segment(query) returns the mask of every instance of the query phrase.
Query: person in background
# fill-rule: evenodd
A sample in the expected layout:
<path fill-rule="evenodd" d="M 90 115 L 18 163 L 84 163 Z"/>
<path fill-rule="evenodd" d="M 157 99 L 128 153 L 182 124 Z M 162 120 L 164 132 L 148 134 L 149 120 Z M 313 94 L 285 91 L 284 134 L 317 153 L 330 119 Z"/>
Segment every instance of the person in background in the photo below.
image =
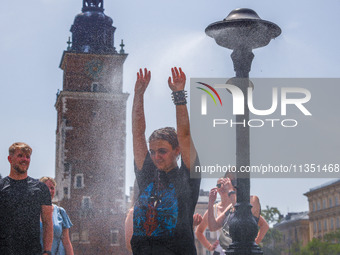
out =
<path fill-rule="evenodd" d="M 53 222 L 53 234 L 52 255 L 74 255 L 72 244 L 70 240 L 69 232 L 69 228 L 73 225 L 70 220 L 64 208 L 58 206 L 53 204 L 53 216 L 52 214 Z M 55 193 L 56 182 L 53 178 L 49 177 L 42 177 L 39 182 L 45 183 L 50 191 L 52 201 L 53 200 Z M 40 230 L 42 234 L 42 221 Z"/>
<path fill-rule="evenodd" d="M 32 148 L 25 143 L 19 142 L 12 144 L 9 148 L 9 153 L 8 160 L 10 164 L 10 175 L 0 180 L 0 255 L 50 255 L 53 237 L 52 213 L 51 198 L 50 193 L 47 186 L 37 180 L 30 177 L 27 172 L 31 161 Z M 40 242 L 40 238 L 39 223 L 41 217 L 43 229 L 42 231 L 43 247 Z"/>
<path fill-rule="evenodd" d="M 195 233 L 197 238 L 204 247 L 209 251 L 214 251 L 213 255 L 224 255 L 224 254 L 223 250 L 218 241 L 221 234 L 221 229 L 217 231 L 217 239 L 214 243 L 210 243 L 204 234 L 204 232 L 208 225 L 208 209 L 204 214 L 203 218 L 202 223 L 197 226 Z M 228 194 L 230 186 L 231 185 L 227 185 L 230 180 L 229 178 L 219 178 L 217 182 L 217 191 L 221 197 L 221 201 L 217 203 L 214 204 L 214 217 L 216 218 L 225 211 L 225 210 L 232 202 L 230 195 L 234 198 L 233 194 Z"/>
<path fill-rule="evenodd" d="M 216 231 L 222 228 L 222 232 L 219 238 L 219 243 L 225 251 L 232 242 L 231 237 L 229 233 L 229 224 L 231 219 L 234 215 L 236 200 L 236 194 L 237 188 L 235 185 L 237 179 L 231 179 L 227 177 L 227 180 L 225 184 L 227 186 L 228 194 L 231 200 L 231 204 L 226 207 L 223 213 L 216 217 L 215 218 L 213 205 L 216 200 L 217 194 L 217 188 L 213 188 L 209 193 L 208 214 L 208 226 L 210 231 Z M 250 196 L 250 204 L 252 205 L 251 212 L 259 227 L 258 234 L 254 241 L 258 244 L 261 242 L 269 228 L 269 225 L 261 215 L 261 207 L 258 196 Z"/>

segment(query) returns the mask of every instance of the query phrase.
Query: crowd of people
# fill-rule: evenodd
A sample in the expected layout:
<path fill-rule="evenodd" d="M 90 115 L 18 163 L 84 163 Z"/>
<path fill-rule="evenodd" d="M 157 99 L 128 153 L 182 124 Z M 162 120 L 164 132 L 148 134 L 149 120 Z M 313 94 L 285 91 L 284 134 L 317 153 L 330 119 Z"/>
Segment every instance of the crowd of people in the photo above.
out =
<path fill-rule="evenodd" d="M 155 254 L 172 255 L 196 255 L 194 234 L 207 250 L 213 251 L 215 255 L 223 254 L 232 242 L 232 238 L 229 233 L 229 223 L 234 214 L 237 190 L 235 186 L 237 179 L 233 176 L 224 176 L 217 180 L 217 186 L 210 190 L 208 208 L 203 216 L 194 213 L 199 195 L 201 179 L 193 170 L 199 163 L 199 159 L 191 137 L 185 89 L 186 76 L 182 69 L 174 67 L 168 80 L 168 84 L 176 110 L 176 119 L 177 129 L 170 127 L 161 128 L 154 131 L 147 140 L 145 136 L 146 124 L 144 110 L 144 94 L 149 85 L 151 78 L 151 71 L 139 69 L 135 86 L 132 113 L 132 125 L 135 180 L 133 206 L 129 209 L 125 224 L 125 231 L 126 247 L 136 255 L 151 255 Z M 69 230 L 72 224 L 65 210 L 61 207 L 52 204 L 52 200 L 55 194 L 56 182 L 52 177 L 43 177 L 39 180 L 30 177 L 27 172 L 30 164 L 32 151 L 31 147 L 24 143 L 15 143 L 10 146 L 8 160 L 10 164 L 10 172 L 8 176 L 0 180 L 0 254 L 7 255 L 51 255 L 74 255 Z M 269 228 L 267 222 L 260 216 L 261 208 L 258 197 L 252 195 L 250 199 L 252 207 L 252 215 L 260 227 L 255 242 L 260 243 Z M 211 243 L 206 239 L 204 232 L 207 227 L 212 231 L 217 231 L 217 240 Z M 216 204 L 217 192 L 220 196 L 221 200 Z"/>

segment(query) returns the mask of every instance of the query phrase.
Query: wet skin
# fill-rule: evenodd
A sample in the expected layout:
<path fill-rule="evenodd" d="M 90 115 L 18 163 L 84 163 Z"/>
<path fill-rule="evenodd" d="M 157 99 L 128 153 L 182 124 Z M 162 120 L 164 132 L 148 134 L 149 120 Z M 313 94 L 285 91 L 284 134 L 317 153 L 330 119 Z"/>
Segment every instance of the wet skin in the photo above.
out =
<path fill-rule="evenodd" d="M 18 149 L 16 149 L 13 155 L 8 156 L 8 159 L 11 165 L 11 168 L 15 170 L 17 173 L 18 174 L 26 174 L 29 167 L 31 158 L 29 153 L 24 152 Z"/>
<path fill-rule="evenodd" d="M 169 142 L 165 140 L 155 140 L 150 142 L 150 155 L 152 160 L 158 169 L 163 171 L 168 172 L 174 168 L 177 167 L 177 158 L 179 155 L 179 151 L 180 151 L 179 147 L 173 149 Z"/>

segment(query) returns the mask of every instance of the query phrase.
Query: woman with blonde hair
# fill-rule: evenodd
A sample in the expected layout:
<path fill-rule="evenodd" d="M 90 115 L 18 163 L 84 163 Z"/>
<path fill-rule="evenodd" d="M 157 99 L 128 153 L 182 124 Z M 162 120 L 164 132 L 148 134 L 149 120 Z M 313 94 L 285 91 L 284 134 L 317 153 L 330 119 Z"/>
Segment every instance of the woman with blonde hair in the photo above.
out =
<path fill-rule="evenodd" d="M 58 206 L 53 204 L 53 216 L 52 214 L 53 222 L 53 241 L 51 253 L 53 255 L 74 255 L 73 248 L 70 240 L 69 233 L 69 228 L 73 225 L 70 220 L 64 208 Z M 55 193 L 56 182 L 53 178 L 49 177 L 43 177 L 39 180 L 47 185 L 50 191 L 52 201 L 53 200 Z M 42 234 L 42 223 L 40 224 L 40 229 Z M 41 243 L 42 241 L 42 235 L 41 236 Z"/>

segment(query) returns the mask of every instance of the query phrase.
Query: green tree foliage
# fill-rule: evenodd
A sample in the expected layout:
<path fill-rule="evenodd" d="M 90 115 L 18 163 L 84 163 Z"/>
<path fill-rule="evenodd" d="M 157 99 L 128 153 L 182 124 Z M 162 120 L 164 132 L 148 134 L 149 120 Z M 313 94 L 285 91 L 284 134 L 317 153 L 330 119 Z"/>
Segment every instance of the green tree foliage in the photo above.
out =
<path fill-rule="evenodd" d="M 274 224 L 279 223 L 282 219 L 283 217 L 277 207 L 270 207 L 267 205 L 265 210 L 264 208 L 261 212 L 262 217 L 269 223 L 267 224 Z"/>
<path fill-rule="evenodd" d="M 262 249 L 264 254 L 267 255 L 280 255 L 282 250 L 282 249 L 275 244 L 279 243 L 281 241 L 282 235 L 278 230 L 271 228 L 270 228 L 262 241 L 263 245 Z M 280 222 L 283 217 L 277 207 L 269 207 L 267 204 L 266 209 L 265 209 L 261 211 L 261 214 L 263 218 L 267 221 L 269 225 L 273 225 Z"/>
<path fill-rule="evenodd" d="M 304 247 L 300 247 L 300 249 L 292 253 L 292 255 L 339 255 L 340 253 L 340 231 L 335 232 L 329 233 L 325 235 L 323 240 L 317 239 L 315 238 Z"/>

